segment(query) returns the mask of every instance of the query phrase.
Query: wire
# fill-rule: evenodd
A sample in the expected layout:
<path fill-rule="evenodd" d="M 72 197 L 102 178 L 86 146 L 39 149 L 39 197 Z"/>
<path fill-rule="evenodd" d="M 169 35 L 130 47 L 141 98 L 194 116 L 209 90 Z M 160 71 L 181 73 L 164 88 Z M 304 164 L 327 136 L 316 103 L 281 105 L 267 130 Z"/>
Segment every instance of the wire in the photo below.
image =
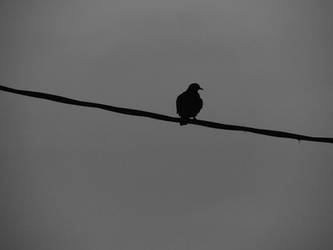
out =
<path fill-rule="evenodd" d="M 16 89 L 0 85 L 0 90 L 7 92 L 25 96 L 27 96 L 57 102 L 72 105 L 94 108 L 101 109 L 109 111 L 128 115 L 146 117 L 154 119 L 161 120 L 169 122 L 180 123 L 180 118 L 160 114 L 146 111 L 119 107 L 103 104 L 78 100 L 73 99 L 57 95 L 39 92 L 24 90 Z M 326 143 L 333 143 L 333 138 L 321 137 L 316 137 L 275 130 L 262 129 L 251 127 L 241 126 L 237 125 L 223 124 L 215 122 L 203 120 L 196 120 L 191 119 L 186 122 L 190 124 L 212 128 L 217 129 L 237 131 L 241 131 L 264 135 L 268 136 L 284 138 L 293 139 L 300 141 L 308 141 Z"/>

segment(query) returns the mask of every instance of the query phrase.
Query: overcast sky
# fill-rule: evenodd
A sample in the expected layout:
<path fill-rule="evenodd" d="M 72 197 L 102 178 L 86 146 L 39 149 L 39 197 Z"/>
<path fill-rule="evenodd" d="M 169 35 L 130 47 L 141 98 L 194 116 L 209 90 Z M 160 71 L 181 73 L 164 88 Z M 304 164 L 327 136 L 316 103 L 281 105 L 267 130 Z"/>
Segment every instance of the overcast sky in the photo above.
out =
<path fill-rule="evenodd" d="M 0 97 L 0 185 L 1 249 L 12 250 L 179 250 L 292 250 L 333 249 L 333 145 L 267 137 L 248 133 L 224 131 L 189 125 L 181 127 L 177 124 L 50 102 L 1 92 Z M 2 0 L 0 4 L 0 83 L 10 87 L 39 91 L 111 105 L 145 110 L 175 116 L 175 98 L 192 82 L 198 82 L 206 90 L 200 93 L 205 103 L 198 119 L 320 136 L 333 137 L 333 34 L 332 23 L 333 3 L 322 0 L 113 0 Z"/>

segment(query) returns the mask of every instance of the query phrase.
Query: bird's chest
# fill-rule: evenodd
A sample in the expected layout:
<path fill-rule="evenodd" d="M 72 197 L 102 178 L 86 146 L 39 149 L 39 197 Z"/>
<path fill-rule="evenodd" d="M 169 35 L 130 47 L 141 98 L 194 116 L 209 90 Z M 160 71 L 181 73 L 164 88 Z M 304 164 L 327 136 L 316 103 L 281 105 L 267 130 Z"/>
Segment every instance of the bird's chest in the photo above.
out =
<path fill-rule="evenodd" d="M 199 112 L 202 107 L 202 100 L 198 94 L 186 94 L 181 97 L 179 101 L 179 108 L 181 112 L 188 116 L 194 116 Z"/>

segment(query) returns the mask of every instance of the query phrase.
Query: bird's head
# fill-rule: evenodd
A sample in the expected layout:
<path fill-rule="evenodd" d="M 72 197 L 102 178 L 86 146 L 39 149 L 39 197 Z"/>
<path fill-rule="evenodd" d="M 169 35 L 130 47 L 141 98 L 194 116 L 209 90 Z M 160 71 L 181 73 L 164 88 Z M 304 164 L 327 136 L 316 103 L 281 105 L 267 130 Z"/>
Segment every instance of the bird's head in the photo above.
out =
<path fill-rule="evenodd" d="M 203 90 L 203 87 L 202 89 L 198 83 L 191 83 L 188 88 L 188 92 L 189 91 L 197 92 L 199 90 Z"/>

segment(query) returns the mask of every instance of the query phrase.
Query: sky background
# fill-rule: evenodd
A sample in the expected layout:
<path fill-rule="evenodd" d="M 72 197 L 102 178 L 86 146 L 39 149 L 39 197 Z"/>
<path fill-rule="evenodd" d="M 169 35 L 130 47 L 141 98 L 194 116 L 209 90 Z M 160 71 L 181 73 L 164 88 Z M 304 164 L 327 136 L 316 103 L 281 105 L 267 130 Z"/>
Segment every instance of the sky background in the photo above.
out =
<path fill-rule="evenodd" d="M 0 248 L 8 250 L 135 250 L 203 250 L 294 250 L 333 249 L 333 145 L 275 138 L 247 133 L 218 130 L 189 125 L 181 127 L 177 124 L 50 102 L 1 92 L 0 97 L 0 203 L 1 233 Z M 150 111 L 175 116 L 175 98 L 192 82 L 199 82 L 206 91 L 200 92 L 205 104 L 198 119 L 320 136 L 333 137 L 333 55 L 332 2 L 321 0 L 164 0 L 2 0 L 0 4 L 0 83 L 9 87 L 39 91 L 95 102 Z"/>

